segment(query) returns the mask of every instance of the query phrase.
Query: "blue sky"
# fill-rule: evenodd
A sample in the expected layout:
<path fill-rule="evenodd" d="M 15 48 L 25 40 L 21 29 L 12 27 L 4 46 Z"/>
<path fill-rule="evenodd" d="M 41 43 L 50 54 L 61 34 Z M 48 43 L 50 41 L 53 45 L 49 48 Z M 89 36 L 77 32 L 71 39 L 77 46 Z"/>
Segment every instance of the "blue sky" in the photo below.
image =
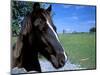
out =
<path fill-rule="evenodd" d="M 96 7 L 94 6 L 88 6 L 84 5 L 86 6 L 78 5 L 71 5 L 65 4 L 67 5 L 63 4 L 52 4 L 52 9 L 55 14 L 53 17 L 53 20 L 54 24 L 57 28 L 58 33 L 62 33 L 63 29 L 67 31 L 65 32 L 69 32 L 67 33 L 75 31 L 80 32 L 88 32 L 91 27 L 95 27 L 96 25 L 96 19 L 95 21 L 96 17 Z"/>

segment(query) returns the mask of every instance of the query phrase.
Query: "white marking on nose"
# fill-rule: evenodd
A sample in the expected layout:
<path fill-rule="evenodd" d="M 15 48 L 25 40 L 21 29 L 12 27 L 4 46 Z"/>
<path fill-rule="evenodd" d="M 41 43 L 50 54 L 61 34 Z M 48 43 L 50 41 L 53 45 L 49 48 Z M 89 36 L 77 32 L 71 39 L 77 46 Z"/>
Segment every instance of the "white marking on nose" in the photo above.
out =
<path fill-rule="evenodd" d="M 66 62 L 67 62 L 67 58 L 68 60 L 66 53 L 64 51 L 65 61 Z"/>
<path fill-rule="evenodd" d="M 56 39 L 60 42 L 57 34 L 54 30 L 50 24 L 48 20 L 47 19 L 47 24 L 53 32 L 56 37 Z"/>
<path fill-rule="evenodd" d="M 58 42 L 60 42 L 57 33 L 54 30 L 47 19 L 47 23 L 51 30 L 51 29 L 56 37 L 56 39 L 58 40 Z M 65 62 L 67 62 L 68 57 L 67 56 L 64 50 Z M 63 50 L 65 49 L 62 47 L 63 48 Z M 63 46 L 61 45 L 61 46 Z"/>

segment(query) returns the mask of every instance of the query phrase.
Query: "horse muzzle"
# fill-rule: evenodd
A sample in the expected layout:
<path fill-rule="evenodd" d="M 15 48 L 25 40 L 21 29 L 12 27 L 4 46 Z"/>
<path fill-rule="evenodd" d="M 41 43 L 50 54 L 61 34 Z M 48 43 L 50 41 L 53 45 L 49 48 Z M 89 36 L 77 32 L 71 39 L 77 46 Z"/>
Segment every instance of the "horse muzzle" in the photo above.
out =
<path fill-rule="evenodd" d="M 58 53 L 60 54 L 55 55 L 57 56 L 51 55 L 51 61 L 53 65 L 56 69 L 60 68 L 64 66 L 67 60 L 67 59 L 64 53 Z"/>

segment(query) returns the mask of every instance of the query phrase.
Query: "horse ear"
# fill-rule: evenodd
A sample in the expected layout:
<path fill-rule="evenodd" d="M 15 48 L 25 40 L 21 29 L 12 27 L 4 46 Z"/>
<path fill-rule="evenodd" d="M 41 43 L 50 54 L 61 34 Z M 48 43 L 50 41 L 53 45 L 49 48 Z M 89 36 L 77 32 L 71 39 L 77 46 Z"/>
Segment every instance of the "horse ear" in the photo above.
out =
<path fill-rule="evenodd" d="M 34 2 L 33 9 L 34 11 L 35 9 L 35 11 L 39 9 L 40 9 L 40 4 L 36 2 L 35 4 Z"/>
<path fill-rule="evenodd" d="M 52 8 L 51 4 L 47 9 L 47 11 L 51 12 Z"/>

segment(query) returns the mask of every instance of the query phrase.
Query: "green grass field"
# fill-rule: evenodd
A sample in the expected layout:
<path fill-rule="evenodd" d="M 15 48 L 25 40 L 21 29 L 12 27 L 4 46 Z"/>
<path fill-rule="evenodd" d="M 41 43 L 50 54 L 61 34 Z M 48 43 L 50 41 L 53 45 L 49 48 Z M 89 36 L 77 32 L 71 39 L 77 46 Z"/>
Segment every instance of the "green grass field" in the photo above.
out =
<path fill-rule="evenodd" d="M 95 33 L 79 33 L 75 34 L 59 34 L 59 37 L 64 48 L 65 48 L 65 52 L 67 53 L 68 57 L 68 59 L 72 62 L 70 63 L 79 64 L 81 65 L 81 67 L 88 69 L 95 69 L 96 67 L 96 40 Z"/>
<path fill-rule="evenodd" d="M 95 38 L 96 40 L 95 33 L 78 33 L 76 34 L 59 34 L 59 36 L 61 43 L 64 48 L 66 53 L 67 53 L 68 57 L 68 59 L 72 62 L 70 63 L 77 64 L 81 65 L 82 68 L 91 69 L 95 69 L 96 67 L 96 42 Z M 14 44 L 16 40 L 16 37 L 13 37 L 12 40 L 12 44 Z"/>

